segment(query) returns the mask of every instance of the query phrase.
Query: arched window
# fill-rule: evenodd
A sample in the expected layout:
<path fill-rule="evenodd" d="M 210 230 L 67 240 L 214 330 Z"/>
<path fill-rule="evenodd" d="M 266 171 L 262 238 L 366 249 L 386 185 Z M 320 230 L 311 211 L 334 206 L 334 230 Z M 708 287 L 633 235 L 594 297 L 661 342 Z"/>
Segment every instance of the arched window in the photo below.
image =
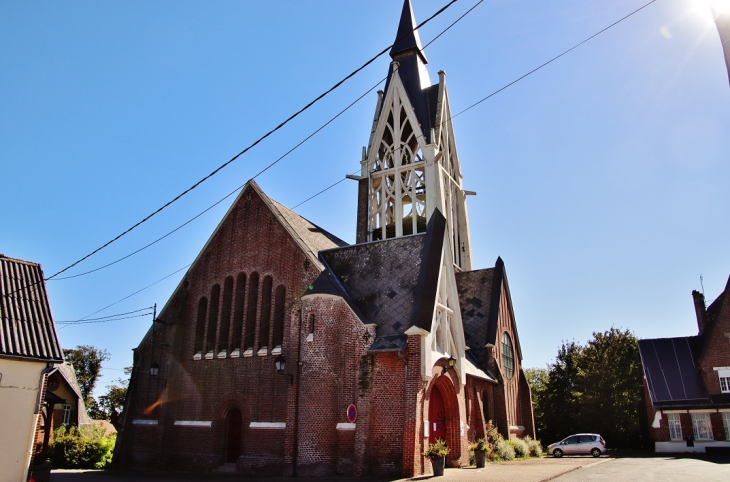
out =
<path fill-rule="evenodd" d="M 255 328 L 256 324 L 259 281 L 259 274 L 255 272 L 250 275 L 249 283 L 248 306 L 246 316 L 246 327 L 244 344 L 245 350 L 253 349 L 255 341 Z"/>
<path fill-rule="evenodd" d="M 220 298 L 220 285 L 216 284 L 212 289 L 209 315 L 206 342 L 206 353 L 209 354 L 215 350 L 216 336 L 216 329 L 217 327 Z"/>
<path fill-rule="evenodd" d="M 280 348 L 283 341 L 283 333 L 285 314 L 285 302 L 286 290 L 284 286 L 280 285 L 276 290 L 274 308 L 274 316 L 273 337 L 272 344 L 274 348 Z"/>
<path fill-rule="evenodd" d="M 263 281 L 262 290 L 262 299 L 259 332 L 259 349 L 266 349 L 268 346 L 269 335 L 270 331 L 271 315 L 272 289 L 273 281 L 271 276 L 266 276 Z"/>
<path fill-rule="evenodd" d="M 512 343 L 509 335 L 505 332 L 503 335 L 501 344 L 502 352 L 502 364 L 505 374 L 508 379 L 512 379 L 514 372 L 514 357 Z"/>
<path fill-rule="evenodd" d="M 233 282 L 233 278 L 230 276 L 226 278 L 224 284 L 223 297 L 221 313 L 221 318 L 219 340 L 219 350 L 222 352 L 228 350 L 231 313 Z"/>
<path fill-rule="evenodd" d="M 194 354 L 202 354 L 205 329 L 205 325 L 207 309 L 207 297 L 202 297 L 199 301 L 197 318 L 196 331 L 194 347 Z"/>
<path fill-rule="evenodd" d="M 245 273 L 240 273 L 237 278 L 236 283 L 236 289 L 234 310 L 233 317 L 232 346 L 232 350 L 240 349 L 241 345 L 243 325 L 244 305 L 245 298 L 246 278 Z"/>

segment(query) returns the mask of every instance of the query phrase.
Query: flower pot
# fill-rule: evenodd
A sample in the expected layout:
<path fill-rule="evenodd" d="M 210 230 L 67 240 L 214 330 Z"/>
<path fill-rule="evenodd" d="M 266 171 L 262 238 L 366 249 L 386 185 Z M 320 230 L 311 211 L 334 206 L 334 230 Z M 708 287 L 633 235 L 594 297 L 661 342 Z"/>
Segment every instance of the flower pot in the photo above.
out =
<path fill-rule="evenodd" d="M 486 463 L 486 453 L 480 450 L 476 450 L 475 453 L 476 467 L 479 468 L 484 468 Z"/>
<path fill-rule="evenodd" d="M 445 456 L 440 456 L 442 457 L 438 457 L 431 459 L 433 471 L 434 476 L 443 476 L 444 472 L 445 460 Z"/>

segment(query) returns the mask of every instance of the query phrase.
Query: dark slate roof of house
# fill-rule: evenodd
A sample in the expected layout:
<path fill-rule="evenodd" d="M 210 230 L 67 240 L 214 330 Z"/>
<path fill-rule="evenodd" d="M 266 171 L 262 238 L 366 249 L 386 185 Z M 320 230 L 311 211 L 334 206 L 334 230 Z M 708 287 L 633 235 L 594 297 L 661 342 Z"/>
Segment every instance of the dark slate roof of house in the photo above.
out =
<path fill-rule="evenodd" d="M 645 339 L 638 342 L 643 369 L 653 406 L 668 406 L 677 405 L 706 404 L 710 402 L 707 391 L 698 375 L 696 364 L 702 344 L 702 338 L 698 336 L 687 337 L 652 339 Z"/>
<path fill-rule="evenodd" d="M 473 362 L 478 366 L 483 366 L 487 359 L 486 347 L 489 329 L 489 319 L 492 294 L 492 283 L 494 276 L 494 268 L 456 273 L 456 280 L 458 292 L 466 345 L 470 348 L 467 353 L 475 358 Z"/>
<path fill-rule="evenodd" d="M 8 357 L 58 362 L 64 360 L 52 317 L 41 266 L 36 263 L 0 256 L 0 357 Z"/>
<path fill-rule="evenodd" d="M 505 284 L 506 303 L 510 313 L 512 323 L 516 324 L 504 263 L 499 256 L 493 268 L 459 273 L 455 274 L 463 323 L 466 344 L 482 364 L 486 362 L 486 345 L 495 345 L 499 342 L 498 337 L 499 308 L 502 294 L 501 286 Z M 523 360 L 517 327 L 513 326 L 514 343 L 518 359 Z"/>
<path fill-rule="evenodd" d="M 323 229 L 274 200 L 269 198 L 272 204 L 279 212 L 283 218 L 295 232 L 309 250 L 316 257 L 319 251 L 325 250 L 337 247 L 347 246 L 348 243 Z"/>
<path fill-rule="evenodd" d="M 445 228 L 445 218 L 436 210 L 429 223 L 427 233 L 361 244 L 320 252 L 320 256 L 326 268 L 305 294 L 335 294 L 344 298 L 364 323 L 377 323 L 377 336 L 402 334 L 413 325 L 426 330 L 430 330 L 437 289 Z"/>
<path fill-rule="evenodd" d="M 396 335 L 385 335 L 376 337 L 368 350 L 369 353 L 379 353 L 404 351 L 407 346 L 408 335 L 402 334 Z"/>

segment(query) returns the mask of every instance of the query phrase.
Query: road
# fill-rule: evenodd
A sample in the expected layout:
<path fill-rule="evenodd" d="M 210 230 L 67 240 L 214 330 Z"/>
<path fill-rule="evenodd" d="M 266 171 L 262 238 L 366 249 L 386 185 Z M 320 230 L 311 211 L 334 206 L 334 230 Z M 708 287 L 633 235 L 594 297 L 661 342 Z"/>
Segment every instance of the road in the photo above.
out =
<path fill-rule="evenodd" d="M 554 479 L 553 482 L 613 482 L 618 480 L 631 481 L 652 482 L 656 481 L 689 482 L 730 482 L 730 457 L 719 458 L 658 457 L 660 456 L 642 457 L 623 456 L 612 459 L 608 462 L 575 470 Z"/>

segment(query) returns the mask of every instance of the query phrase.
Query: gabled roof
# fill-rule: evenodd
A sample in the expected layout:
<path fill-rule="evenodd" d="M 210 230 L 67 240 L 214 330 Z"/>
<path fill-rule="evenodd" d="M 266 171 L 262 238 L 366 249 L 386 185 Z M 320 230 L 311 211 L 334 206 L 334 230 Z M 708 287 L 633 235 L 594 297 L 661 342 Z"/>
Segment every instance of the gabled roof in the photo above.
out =
<path fill-rule="evenodd" d="M 499 307 L 502 300 L 502 287 L 504 283 L 506 296 L 505 302 L 509 310 L 514 336 L 514 343 L 518 359 L 522 360 L 521 346 L 516 325 L 510 292 L 503 260 L 499 256 L 494 268 L 456 273 L 456 280 L 466 343 L 473 355 L 482 363 L 486 362 L 486 344 L 495 346 L 499 342 L 498 338 Z"/>
<path fill-rule="evenodd" d="M 317 255 L 320 250 L 346 246 L 347 243 L 270 198 L 265 194 L 254 180 L 249 180 L 239 194 L 189 268 L 188 273 L 195 269 L 196 265 L 206 251 L 209 245 L 246 193 L 255 192 L 302 250 L 313 265 L 317 266 L 321 271 L 324 267 Z M 185 277 L 184 275 L 168 302 L 174 298 L 183 285 Z M 164 313 L 166 306 L 160 312 L 160 317 Z"/>
<path fill-rule="evenodd" d="M 705 404 L 710 402 L 709 396 L 700 378 L 695 364 L 701 348 L 702 340 L 699 336 L 687 337 L 652 339 L 639 340 L 638 345 L 645 378 L 653 406 L 665 406 L 695 404 Z"/>
<path fill-rule="evenodd" d="M 85 407 L 85 402 L 82 395 L 73 366 L 70 362 L 64 362 L 55 365 L 54 370 L 50 373 L 58 372 L 65 381 L 76 396 L 77 398 L 78 425 L 86 425 L 91 423 L 90 417 L 89 417 Z"/>
<path fill-rule="evenodd" d="M 403 334 L 411 325 L 430 331 L 435 302 L 445 229 L 445 219 L 437 209 L 429 222 L 426 233 L 355 245 L 319 252 L 326 268 L 304 295 L 327 294 L 341 296 L 364 323 L 377 323 L 377 336 Z"/>
<path fill-rule="evenodd" d="M 0 357 L 8 357 L 53 362 L 59 362 L 64 359 L 52 316 L 42 270 L 40 264 L 6 257 L 0 254 Z"/>

